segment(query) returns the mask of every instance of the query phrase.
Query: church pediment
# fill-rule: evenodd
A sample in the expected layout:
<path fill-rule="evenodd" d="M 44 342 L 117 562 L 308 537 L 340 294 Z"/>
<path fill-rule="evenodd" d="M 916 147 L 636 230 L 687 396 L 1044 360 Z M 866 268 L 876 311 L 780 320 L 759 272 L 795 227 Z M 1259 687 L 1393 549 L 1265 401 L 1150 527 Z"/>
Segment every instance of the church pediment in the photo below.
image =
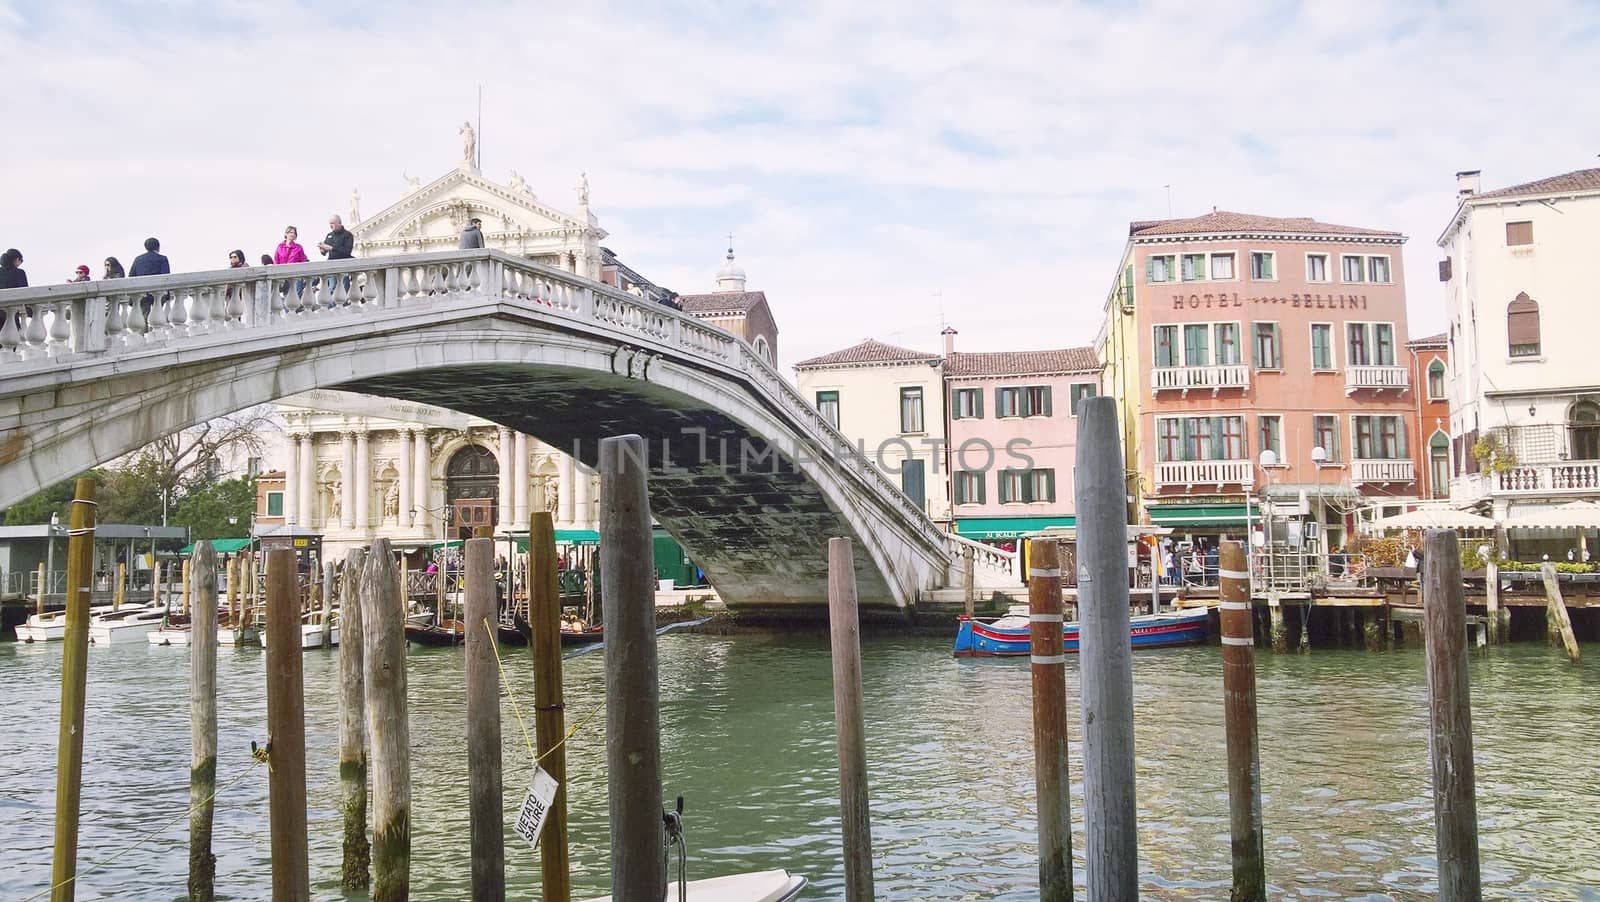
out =
<path fill-rule="evenodd" d="M 428 184 L 413 189 L 397 202 L 352 226 L 358 247 L 367 253 L 399 252 L 409 246 L 434 247 L 454 244 L 469 218 L 480 218 L 490 246 L 499 246 L 506 241 L 551 241 L 565 244 L 575 238 L 597 240 L 606 236 L 584 209 L 579 212 L 588 222 L 541 202 L 525 185 L 514 188 L 497 184 L 463 168 L 459 168 Z"/>

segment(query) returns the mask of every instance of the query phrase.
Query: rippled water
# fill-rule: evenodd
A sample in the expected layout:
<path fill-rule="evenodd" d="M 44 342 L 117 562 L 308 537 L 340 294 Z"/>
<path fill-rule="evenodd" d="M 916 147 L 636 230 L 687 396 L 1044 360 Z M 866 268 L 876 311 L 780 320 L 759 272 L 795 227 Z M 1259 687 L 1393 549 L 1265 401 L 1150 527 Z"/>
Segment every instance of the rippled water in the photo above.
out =
<path fill-rule="evenodd" d="M 1028 666 L 1020 661 L 956 661 L 944 639 L 867 639 L 864 668 L 877 892 L 883 900 L 1032 899 L 1036 883 Z M 1415 649 L 1382 654 L 1355 651 L 1258 658 L 1269 882 L 1280 899 L 1423 899 L 1434 890 L 1422 653 Z M 664 775 L 667 796 L 686 795 L 692 878 L 782 865 L 812 878 L 807 900 L 843 897 L 829 663 L 825 637 L 669 635 L 660 639 Z M 1472 674 L 1485 887 L 1488 898 L 1600 900 L 1600 667 L 1591 659 L 1579 670 L 1540 645 L 1476 653 Z M 1226 899 L 1229 873 L 1219 651 L 1196 647 L 1135 655 L 1142 872 L 1147 899 Z M 87 869 L 184 813 L 188 797 L 187 650 L 130 645 L 91 650 L 81 859 Z M 60 652 L 56 646 L 0 645 L 0 899 L 23 898 L 46 887 L 49 879 Z M 460 650 L 413 649 L 410 660 L 414 794 L 413 886 L 418 899 L 466 899 L 468 880 L 463 677 Z M 314 651 L 305 658 L 312 878 L 318 898 L 338 896 L 337 659 Z M 258 767 L 220 797 L 215 834 L 219 888 L 225 899 L 269 898 L 266 773 Z M 570 742 L 573 878 L 581 896 L 608 891 L 602 716 Z M 80 880 L 78 898 L 181 899 L 187 863 L 186 820 Z M 219 661 L 222 783 L 249 767 L 249 739 L 264 737 L 264 658 L 260 651 L 223 649 Z M 600 702 L 602 657 L 590 654 L 567 664 L 569 724 Z M 536 898 L 537 859 L 518 837 L 507 835 L 508 877 L 514 898 Z M 516 804 L 529 771 L 522 736 L 506 703 L 507 805 Z M 514 649 L 507 667 L 525 714 L 532 697 L 531 670 Z"/>

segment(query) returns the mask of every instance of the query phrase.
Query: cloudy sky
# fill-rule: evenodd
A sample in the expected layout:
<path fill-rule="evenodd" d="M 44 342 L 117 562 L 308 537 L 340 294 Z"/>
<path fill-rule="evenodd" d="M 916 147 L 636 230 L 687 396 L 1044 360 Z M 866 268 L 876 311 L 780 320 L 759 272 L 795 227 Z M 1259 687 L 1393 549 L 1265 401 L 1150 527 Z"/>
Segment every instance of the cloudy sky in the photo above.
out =
<path fill-rule="evenodd" d="M 707 291 L 730 231 L 753 288 L 765 290 L 779 317 L 784 364 L 870 337 L 935 350 L 942 318 L 957 327 L 965 350 L 1089 345 L 1131 220 L 1228 209 L 1401 230 L 1411 237 L 1405 258 L 1413 335 L 1442 328 L 1434 241 L 1453 210 L 1454 170 L 1482 168 L 1485 189 L 1600 164 L 1599 4 L 1592 2 L 1039 3 L 669 2 L 619 3 L 152 0 L 136 3 L 0 0 L 0 53 L 6 89 L 0 245 L 22 248 L 34 284 L 64 280 L 75 264 L 134 257 L 144 236 L 159 235 L 176 269 L 220 268 L 234 246 L 253 259 L 272 248 L 285 222 L 313 235 L 358 187 L 368 214 L 399 197 L 403 171 L 431 181 L 460 157 L 457 130 L 483 91 L 482 162 L 490 179 L 516 168 L 542 198 L 570 208 L 578 172 L 587 171 L 608 244 L 636 269 L 679 292 Z"/>

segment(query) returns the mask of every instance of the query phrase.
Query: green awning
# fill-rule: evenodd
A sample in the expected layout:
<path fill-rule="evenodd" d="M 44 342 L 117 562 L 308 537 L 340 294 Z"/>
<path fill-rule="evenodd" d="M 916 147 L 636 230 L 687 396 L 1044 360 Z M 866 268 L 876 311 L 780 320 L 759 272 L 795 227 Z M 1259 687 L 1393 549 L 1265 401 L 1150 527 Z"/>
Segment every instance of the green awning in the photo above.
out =
<path fill-rule="evenodd" d="M 1191 526 L 1244 525 L 1247 521 L 1247 509 L 1245 505 L 1173 505 L 1149 506 L 1147 510 L 1153 524 L 1165 526 Z"/>
<path fill-rule="evenodd" d="M 555 541 L 558 546 L 565 545 L 598 546 L 599 542 L 599 531 L 591 530 L 570 529 L 566 530 L 557 529 L 555 533 Z M 529 534 L 526 532 L 514 533 L 517 551 L 526 552 L 529 546 Z"/>
<path fill-rule="evenodd" d="M 955 521 L 956 531 L 962 538 L 975 539 L 1006 539 L 1019 537 L 1051 527 L 1071 527 L 1075 525 L 1075 516 L 972 518 L 960 518 Z"/>
<path fill-rule="evenodd" d="M 252 544 L 253 540 L 249 538 L 224 538 L 210 540 L 215 552 L 219 554 L 233 554 L 247 550 Z M 180 554 L 186 556 L 192 554 L 195 546 L 191 543 L 180 550 Z"/>

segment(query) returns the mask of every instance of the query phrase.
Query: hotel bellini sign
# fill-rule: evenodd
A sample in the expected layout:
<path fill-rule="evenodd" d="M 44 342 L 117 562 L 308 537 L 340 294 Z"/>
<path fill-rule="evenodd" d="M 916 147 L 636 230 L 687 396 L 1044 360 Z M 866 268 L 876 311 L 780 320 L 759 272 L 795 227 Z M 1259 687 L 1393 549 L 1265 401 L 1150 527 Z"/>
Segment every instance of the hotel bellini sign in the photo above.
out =
<path fill-rule="evenodd" d="M 1242 296 L 1236 293 L 1172 294 L 1173 310 L 1186 310 L 1233 308 L 1240 308 L 1248 304 L 1255 306 L 1283 306 L 1293 308 L 1342 310 L 1366 310 L 1368 305 L 1367 295 L 1348 294 L 1293 293 L 1282 296 Z"/>

